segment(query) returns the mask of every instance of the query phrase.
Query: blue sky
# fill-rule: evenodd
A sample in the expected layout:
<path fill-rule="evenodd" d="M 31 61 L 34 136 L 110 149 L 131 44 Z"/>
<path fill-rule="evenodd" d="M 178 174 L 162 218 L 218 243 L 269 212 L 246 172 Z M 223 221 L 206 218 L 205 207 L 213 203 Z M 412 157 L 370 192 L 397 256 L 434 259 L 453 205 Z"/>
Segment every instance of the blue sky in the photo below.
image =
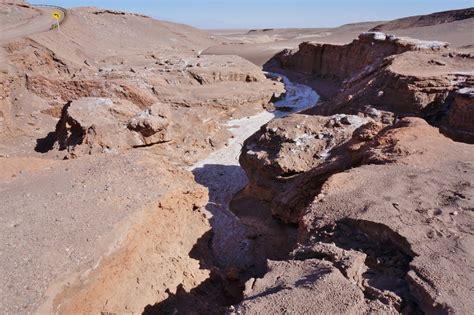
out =
<path fill-rule="evenodd" d="M 401 17 L 474 6 L 474 0 L 326 0 L 322 1 L 318 0 L 148 0 L 50 0 L 42 1 L 30 0 L 31 3 L 45 3 L 59 5 L 64 7 L 93 6 L 143 13 L 161 19 L 189 24 L 201 28 L 262 28 L 293 27 L 331 27 L 353 22 L 366 21 L 388 20 Z"/>

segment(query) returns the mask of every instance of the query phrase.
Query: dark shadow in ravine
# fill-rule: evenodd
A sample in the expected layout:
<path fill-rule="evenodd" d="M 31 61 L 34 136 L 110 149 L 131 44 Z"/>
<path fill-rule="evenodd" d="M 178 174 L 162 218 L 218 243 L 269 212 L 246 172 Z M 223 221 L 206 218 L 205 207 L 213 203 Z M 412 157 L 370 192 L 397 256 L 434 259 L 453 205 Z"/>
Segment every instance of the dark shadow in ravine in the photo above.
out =
<path fill-rule="evenodd" d="M 209 201 L 205 209 L 213 215 L 209 220 L 211 226 L 214 234 L 212 245 L 213 252 L 216 254 L 216 264 L 222 268 L 232 267 L 247 268 L 252 264 L 252 259 L 249 250 L 250 246 L 250 242 L 246 237 L 246 230 L 238 218 L 230 212 L 229 207 L 230 202 L 234 195 L 246 186 L 248 181 L 245 173 L 240 166 L 234 165 L 207 164 L 203 166 L 196 168 L 193 172 L 196 182 L 206 187 L 209 192 Z"/>
<path fill-rule="evenodd" d="M 208 231 L 197 242 L 189 254 L 192 258 L 199 260 L 201 269 L 211 270 L 209 278 L 188 292 L 184 288 L 181 284 L 176 287 L 176 293 L 172 293 L 168 290 L 168 298 L 161 302 L 151 305 L 146 306 L 142 314 L 146 315 L 159 314 L 225 314 L 228 306 L 239 302 L 242 298 L 241 294 L 242 290 L 239 281 L 228 281 L 221 269 L 214 267 L 213 257 L 211 249 L 212 231 Z"/>
<path fill-rule="evenodd" d="M 199 261 L 201 269 L 210 270 L 210 277 L 187 293 L 181 284 L 176 289 L 176 293 L 167 292 L 169 295 L 167 299 L 154 305 L 149 305 L 144 308 L 143 314 L 224 314 L 228 306 L 240 302 L 242 298 L 243 285 L 247 279 L 241 277 L 215 257 L 213 247 L 213 241 L 215 230 L 224 228 L 217 225 L 222 215 L 221 203 L 231 201 L 226 199 L 232 197 L 235 192 L 235 183 L 246 183 L 246 176 L 243 170 L 238 166 L 220 165 L 212 164 L 197 168 L 193 172 L 196 182 L 208 188 L 209 192 L 209 201 L 205 208 L 214 216 L 209 220 L 212 229 L 200 237 L 189 253 L 190 257 Z"/>
<path fill-rule="evenodd" d="M 232 186 L 235 184 L 230 185 L 227 183 L 231 182 L 235 183 L 238 182 L 242 183 L 241 188 L 236 190 L 238 191 L 244 187 L 247 181 L 247 178 L 245 172 L 240 166 L 234 165 L 206 164 L 202 167 L 196 168 L 192 172 L 197 183 L 206 187 L 209 191 L 209 204 L 220 203 L 222 198 L 222 193 L 223 185 Z M 215 209 L 209 206 L 209 211 L 216 216 Z"/>

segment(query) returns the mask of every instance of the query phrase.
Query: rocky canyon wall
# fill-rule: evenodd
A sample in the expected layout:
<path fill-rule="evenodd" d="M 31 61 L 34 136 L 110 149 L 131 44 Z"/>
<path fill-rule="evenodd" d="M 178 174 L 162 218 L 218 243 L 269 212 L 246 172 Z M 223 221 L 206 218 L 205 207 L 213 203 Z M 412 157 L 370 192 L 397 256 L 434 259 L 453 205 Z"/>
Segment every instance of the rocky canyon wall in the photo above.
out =
<path fill-rule="evenodd" d="M 248 281 L 243 299 L 234 313 L 253 314 L 264 310 L 278 313 L 282 308 L 303 313 L 322 308 L 337 313 L 419 313 L 430 314 L 467 313 L 473 306 L 468 297 L 472 260 L 469 250 L 473 240 L 469 227 L 472 223 L 473 177 L 473 109 L 473 55 L 451 52 L 446 44 L 397 38 L 379 33 L 368 33 L 348 45 L 342 46 L 302 43 L 298 51 L 284 51 L 274 58 L 282 68 L 338 83 L 341 88 L 339 94 L 309 110 L 289 117 L 273 120 L 244 142 L 240 162 L 250 180 L 245 192 L 268 204 L 273 216 L 286 223 L 298 226 L 297 246 L 285 261 L 268 261 L 266 276 Z M 341 296 L 352 297 L 344 302 L 334 302 Z"/>
<path fill-rule="evenodd" d="M 406 38 L 400 38 L 375 32 L 361 34 L 359 38 L 351 43 L 343 46 L 323 44 L 302 43 L 297 51 L 286 50 L 274 57 L 281 68 L 332 81 L 340 86 L 340 93 L 308 112 L 323 115 L 331 115 L 339 113 L 356 114 L 371 108 L 392 112 L 400 116 L 416 116 L 424 118 L 435 126 L 442 126 L 442 130 L 455 139 L 472 143 L 474 139 L 472 128 L 451 117 L 459 111 L 457 103 L 460 94 L 471 95 L 474 75 L 474 55 L 463 53 L 457 53 L 449 49 L 448 43 L 423 41 Z M 463 111 L 468 121 L 474 121 L 474 117 L 469 111 Z M 467 97 L 464 101 L 472 105 L 472 98 Z"/>

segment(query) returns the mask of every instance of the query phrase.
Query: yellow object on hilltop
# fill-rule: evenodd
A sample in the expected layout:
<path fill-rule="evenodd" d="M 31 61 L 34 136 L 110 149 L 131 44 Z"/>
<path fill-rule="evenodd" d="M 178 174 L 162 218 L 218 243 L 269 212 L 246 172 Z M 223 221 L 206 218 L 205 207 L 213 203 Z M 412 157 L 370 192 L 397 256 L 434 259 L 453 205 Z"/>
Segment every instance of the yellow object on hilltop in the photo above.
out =
<path fill-rule="evenodd" d="M 52 14 L 52 16 L 54 19 L 59 21 L 61 17 L 61 13 L 58 11 L 54 11 Z"/>

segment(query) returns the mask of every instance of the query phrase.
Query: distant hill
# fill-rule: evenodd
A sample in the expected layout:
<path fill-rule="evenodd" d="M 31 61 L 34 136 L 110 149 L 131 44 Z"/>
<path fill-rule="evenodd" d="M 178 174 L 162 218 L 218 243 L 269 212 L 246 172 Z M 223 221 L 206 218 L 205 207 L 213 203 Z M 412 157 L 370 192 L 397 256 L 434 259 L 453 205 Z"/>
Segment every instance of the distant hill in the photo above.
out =
<path fill-rule="evenodd" d="M 470 8 L 439 12 L 427 15 L 413 16 L 394 20 L 377 26 L 371 29 L 371 31 L 385 31 L 405 29 L 417 27 L 431 26 L 459 21 L 467 19 L 474 18 L 474 7 Z"/>

